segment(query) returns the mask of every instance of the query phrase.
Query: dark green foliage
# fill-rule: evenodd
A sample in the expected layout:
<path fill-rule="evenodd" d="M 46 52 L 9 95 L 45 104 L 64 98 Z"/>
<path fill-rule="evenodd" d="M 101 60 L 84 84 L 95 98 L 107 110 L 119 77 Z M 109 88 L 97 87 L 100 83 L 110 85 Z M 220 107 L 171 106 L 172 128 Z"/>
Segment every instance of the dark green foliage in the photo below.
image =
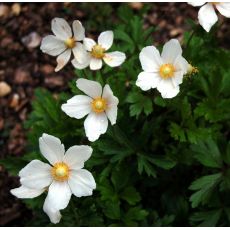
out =
<path fill-rule="evenodd" d="M 41 158 L 38 147 L 38 139 L 44 132 L 59 137 L 67 147 L 78 144 L 90 144 L 93 148 L 93 155 L 84 166 L 93 173 L 98 187 L 92 196 L 79 199 L 72 197 L 71 203 L 62 213 L 63 217 L 60 226 L 230 226 L 230 141 L 230 51 L 222 49 L 217 39 L 215 27 L 209 34 L 202 30 L 200 26 L 192 24 L 194 32 L 186 33 L 184 37 L 184 57 L 199 69 L 199 73 L 184 78 L 180 93 L 173 99 L 162 99 L 157 90 L 142 91 L 134 84 L 141 69 L 138 55 L 142 48 L 153 43 L 151 34 L 154 28 L 143 30 L 143 21 L 124 5 L 117 12 L 120 18 L 119 22 L 111 28 L 115 33 L 115 41 L 111 50 L 119 50 L 125 52 L 128 60 L 120 67 L 115 69 L 106 66 L 99 72 L 93 72 L 89 70 L 76 71 L 76 77 L 70 84 L 71 91 L 67 94 L 63 93 L 54 98 L 50 93 L 42 89 L 37 89 L 36 98 L 33 104 L 33 111 L 25 125 L 28 130 L 28 153 L 21 159 L 9 159 L 1 162 L 14 175 L 28 162 L 35 158 Z M 70 118 L 61 111 L 60 107 L 67 99 L 80 92 L 76 89 L 75 80 L 80 77 L 96 80 L 104 84 L 108 83 L 119 100 L 118 120 L 116 125 L 110 126 L 106 133 L 97 142 L 89 143 L 85 137 L 83 121 Z M 25 202 L 35 212 L 34 221 L 28 223 L 29 227 L 42 225 L 50 226 L 48 218 L 42 212 L 41 206 L 44 199 L 39 198 Z"/>

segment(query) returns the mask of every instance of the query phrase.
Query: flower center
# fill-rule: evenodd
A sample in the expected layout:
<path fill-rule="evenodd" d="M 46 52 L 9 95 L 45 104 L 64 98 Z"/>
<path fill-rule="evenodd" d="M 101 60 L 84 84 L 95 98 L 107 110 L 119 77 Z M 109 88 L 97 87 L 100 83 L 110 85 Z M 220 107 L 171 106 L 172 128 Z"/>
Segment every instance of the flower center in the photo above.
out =
<path fill-rule="evenodd" d="M 54 164 L 52 168 L 51 169 L 51 174 L 54 180 L 59 181 L 64 181 L 68 179 L 69 177 L 69 173 L 70 169 L 69 169 L 68 165 L 63 162 L 59 162 L 59 163 Z"/>
<path fill-rule="evenodd" d="M 75 40 L 72 36 L 70 39 L 69 37 L 66 41 L 65 39 L 65 43 L 66 47 L 71 49 L 75 47 L 76 43 L 75 44 Z"/>
<path fill-rule="evenodd" d="M 174 76 L 175 69 L 173 65 L 171 64 L 163 64 L 162 66 L 161 64 L 160 70 L 159 72 L 161 77 L 165 79 L 170 78 Z"/>
<path fill-rule="evenodd" d="M 107 106 L 106 100 L 102 98 L 99 97 L 99 98 L 94 99 L 91 103 L 92 108 L 94 112 L 99 113 L 101 113 L 105 111 Z"/>
<path fill-rule="evenodd" d="M 97 45 L 94 45 L 92 49 L 91 54 L 94 58 L 100 59 L 104 57 L 105 55 L 105 50 L 101 45 L 95 44 Z"/>

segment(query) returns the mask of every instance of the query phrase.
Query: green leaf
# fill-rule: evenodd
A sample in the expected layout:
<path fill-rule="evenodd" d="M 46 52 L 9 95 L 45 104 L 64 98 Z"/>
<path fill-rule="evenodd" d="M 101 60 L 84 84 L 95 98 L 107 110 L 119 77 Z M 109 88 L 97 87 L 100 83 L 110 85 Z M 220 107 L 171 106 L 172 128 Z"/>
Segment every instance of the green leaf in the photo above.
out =
<path fill-rule="evenodd" d="M 170 159 L 168 159 L 164 156 L 165 157 L 160 157 L 152 156 L 151 158 L 151 162 L 159 167 L 167 170 L 173 168 L 176 164 L 176 162 Z"/>
<path fill-rule="evenodd" d="M 130 205 L 134 205 L 141 200 L 141 196 L 140 195 L 136 190 L 134 187 L 126 187 L 124 191 L 120 194 L 120 197 L 129 203 Z"/>
<path fill-rule="evenodd" d="M 193 208 L 197 207 L 200 203 L 204 204 L 207 203 L 208 200 L 211 195 L 213 190 L 217 185 L 220 181 L 221 177 L 221 173 L 217 173 L 215 174 L 204 176 L 196 180 L 190 185 L 189 189 L 192 190 L 198 190 L 197 192 L 193 193 L 190 199 Z"/>
<path fill-rule="evenodd" d="M 145 219 L 148 215 L 148 212 L 146 210 L 142 209 L 139 207 L 133 207 L 132 209 L 131 207 L 125 215 L 124 218 L 124 222 L 125 222 L 127 226 L 137 226 L 137 222 L 135 221 L 140 221 Z"/>
<path fill-rule="evenodd" d="M 104 214 L 109 218 L 113 220 L 119 220 L 120 218 L 120 204 L 119 202 L 115 202 L 107 201 L 104 206 Z"/>
<path fill-rule="evenodd" d="M 215 210 L 203 212 L 197 212 L 192 215 L 190 219 L 190 220 L 196 224 L 200 222 L 202 222 L 197 226 L 202 227 L 215 227 L 217 224 L 219 220 L 222 213 L 222 211 L 221 209 L 217 209 Z"/>
<path fill-rule="evenodd" d="M 146 172 L 147 175 L 150 176 L 156 177 L 156 171 L 149 161 L 145 156 L 139 155 L 138 158 L 138 170 L 139 174 L 143 174 L 141 173 Z"/>
<path fill-rule="evenodd" d="M 146 97 L 141 94 L 134 92 L 129 94 L 126 100 L 127 102 L 133 104 L 130 107 L 130 116 L 136 116 L 136 118 L 138 118 L 142 111 L 146 114 L 144 115 L 148 115 L 153 111 L 153 107 L 152 102 L 148 97 Z"/>
<path fill-rule="evenodd" d="M 199 162 L 205 166 L 215 168 L 221 168 L 222 166 L 222 162 L 221 155 L 218 148 L 217 144 L 211 139 L 208 140 L 204 142 L 198 142 L 200 143 L 196 145 L 192 145 L 191 148 L 195 155 L 194 156 Z"/>

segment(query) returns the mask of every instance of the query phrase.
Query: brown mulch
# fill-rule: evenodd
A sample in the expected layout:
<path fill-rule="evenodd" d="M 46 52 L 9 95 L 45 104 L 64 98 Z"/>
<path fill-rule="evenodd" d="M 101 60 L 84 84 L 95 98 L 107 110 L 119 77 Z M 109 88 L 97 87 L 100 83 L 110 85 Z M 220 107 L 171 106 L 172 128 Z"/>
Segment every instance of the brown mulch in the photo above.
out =
<path fill-rule="evenodd" d="M 39 48 L 40 41 L 43 36 L 51 33 L 50 24 L 53 17 L 64 17 L 71 22 L 75 19 L 86 21 L 88 16 L 78 7 L 80 3 L 49 3 L 43 4 L 39 3 L 7 4 L 0 4 L 0 80 L 9 83 L 12 92 L 5 96 L 0 98 L 0 159 L 9 156 L 19 156 L 25 153 L 26 139 L 25 131 L 23 128 L 23 124 L 31 110 L 31 102 L 34 98 L 34 91 L 36 87 L 43 87 L 55 93 L 68 89 L 67 83 L 74 75 L 73 67 L 69 64 L 61 71 L 55 74 L 54 70 L 56 63 L 55 58 L 42 53 Z M 158 30 L 152 34 L 156 44 L 161 44 L 173 37 L 181 39 L 184 31 L 188 29 L 185 22 L 186 18 L 197 19 L 197 9 L 184 3 L 156 3 L 151 5 L 151 9 L 145 17 L 145 28 L 150 25 L 157 26 Z M 22 226 L 26 217 L 30 216 L 30 213 L 21 202 L 8 193 L 10 189 L 18 186 L 18 179 L 14 177 L 9 176 L 4 167 L 0 166 L 0 226 Z M 220 36 L 227 32 L 228 23 L 222 25 Z M 143 5 L 131 5 L 137 12 Z M 225 44 L 229 44 L 229 41 L 224 41 Z"/>

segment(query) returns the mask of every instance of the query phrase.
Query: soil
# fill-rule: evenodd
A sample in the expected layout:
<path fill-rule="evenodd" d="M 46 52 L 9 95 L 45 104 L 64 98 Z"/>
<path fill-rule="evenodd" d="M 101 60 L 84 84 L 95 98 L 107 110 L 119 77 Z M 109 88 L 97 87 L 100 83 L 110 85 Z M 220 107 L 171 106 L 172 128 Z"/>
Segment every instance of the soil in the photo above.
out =
<path fill-rule="evenodd" d="M 43 87 L 49 90 L 55 94 L 68 88 L 67 82 L 73 77 L 74 73 L 72 66 L 69 64 L 61 71 L 57 73 L 54 72 L 56 62 L 55 58 L 44 54 L 39 49 L 41 38 L 51 33 L 50 22 L 55 17 L 62 17 L 71 22 L 76 18 L 83 22 L 87 20 L 87 15 L 84 10 L 87 6 L 86 3 L 36 3 L 8 4 L 0 4 L 0 82 L 3 81 L 9 84 L 11 91 L 8 95 L 0 98 L 0 159 L 10 156 L 19 156 L 25 154 L 26 138 L 26 130 L 23 129 L 23 124 L 31 110 L 31 103 L 34 98 L 34 90 L 38 87 Z M 181 40 L 184 32 L 187 28 L 186 19 L 189 18 L 196 20 L 198 9 L 191 6 L 185 3 L 152 3 L 149 12 L 145 17 L 145 23 L 144 27 L 154 26 L 158 26 L 158 30 L 152 34 L 156 45 L 161 44 L 171 38 L 177 38 Z M 8 190 L 19 185 L 18 178 L 10 176 L 6 171 L 3 166 L 0 166 L 0 226 L 23 226 L 24 221 L 32 215 L 22 202 L 11 195 Z M 230 36 L 226 36 L 227 27 L 229 27 L 229 23 L 226 19 L 220 30 L 220 37 L 224 37 L 224 39 L 230 39 Z M 144 5 L 134 3 L 128 5 L 137 11 Z M 115 9 L 121 4 L 126 3 L 113 3 L 112 7 Z M 223 40 L 224 45 L 230 44 L 229 40 Z M 99 4 L 110 4 L 108 3 L 96 3 Z M 88 3 L 89 6 L 94 3 Z"/>

